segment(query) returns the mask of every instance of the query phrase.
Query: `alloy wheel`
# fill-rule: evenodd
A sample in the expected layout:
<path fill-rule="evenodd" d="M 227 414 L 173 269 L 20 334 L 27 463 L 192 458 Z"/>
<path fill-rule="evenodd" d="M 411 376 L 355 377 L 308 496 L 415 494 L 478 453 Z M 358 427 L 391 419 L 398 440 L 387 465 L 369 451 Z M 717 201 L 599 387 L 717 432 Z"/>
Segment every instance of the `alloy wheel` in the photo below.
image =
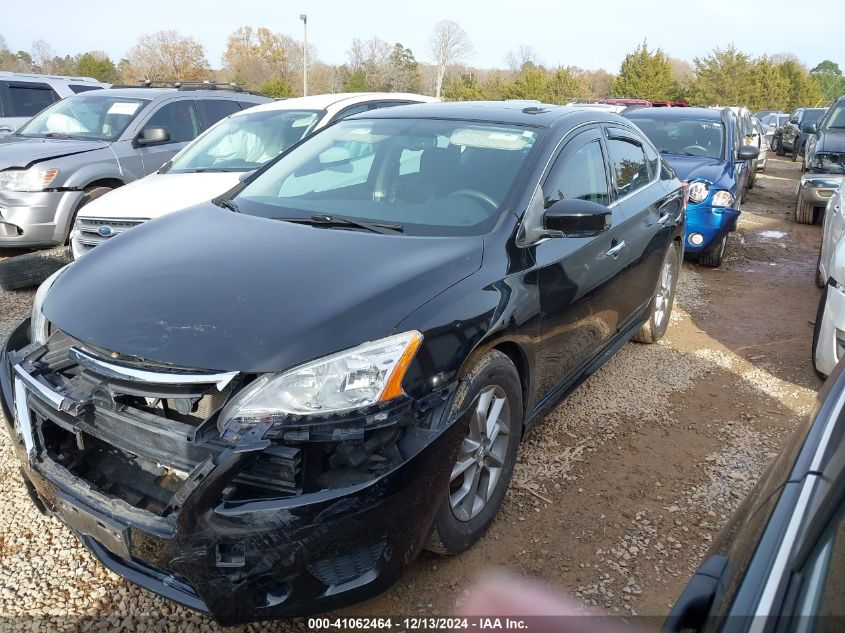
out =
<path fill-rule="evenodd" d="M 654 313 L 655 323 L 658 327 L 661 327 L 668 315 L 671 308 L 672 291 L 674 280 L 674 267 L 672 258 L 667 258 L 663 265 L 660 275 L 659 283 L 655 299 L 655 309 Z"/>
<path fill-rule="evenodd" d="M 452 469 L 449 493 L 451 510 L 459 521 L 469 521 L 481 512 L 495 491 L 500 479 L 511 439 L 510 426 L 510 404 L 504 389 L 496 385 L 486 387 L 480 392 L 470 423 L 469 433 L 464 439 L 456 463 Z"/>

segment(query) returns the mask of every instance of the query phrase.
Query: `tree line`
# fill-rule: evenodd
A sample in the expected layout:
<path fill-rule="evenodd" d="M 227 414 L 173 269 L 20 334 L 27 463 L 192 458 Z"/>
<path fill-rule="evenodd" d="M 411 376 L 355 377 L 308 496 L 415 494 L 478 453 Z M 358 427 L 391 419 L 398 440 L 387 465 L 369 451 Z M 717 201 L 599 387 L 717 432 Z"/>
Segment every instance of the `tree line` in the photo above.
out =
<path fill-rule="evenodd" d="M 625 56 L 617 73 L 566 66 L 548 67 L 530 46 L 521 46 L 507 54 L 502 68 L 478 68 L 471 65 L 474 49 L 467 33 L 455 21 L 443 20 L 434 27 L 424 61 L 418 61 L 413 51 L 398 42 L 392 44 L 379 38 L 352 39 L 345 64 L 329 64 L 320 60 L 315 46 L 308 46 L 309 92 L 376 91 L 423 92 L 451 100 L 504 99 L 533 99 L 553 103 L 631 96 L 656 101 L 686 101 L 694 105 L 746 105 L 753 110 L 778 109 L 789 111 L 797 107 L 822 105 L 845 93 L 845 79 L 837 64 L 825 59 L 809 70 L 790 54 L 753 57 L 730 45 L 688 62 L 670 57 L 660 49 L 650 49 L 645 41 Z M 46 40 L 36 40 L 28 51 L 12 52 L 0 34 L 0 70 L 89 76 L 105 82 L 134 85 L 141 81 L 211 80 L 236 83 L 276 98 L 302 95 L 303 42 L 297 38 L 262 27 L 241 26 L 229 34 L 219 68 L 212 68 L 202 42 L 171 29 L 141 36 L 123 58 L 115 62 L 103 51 L 93 50 L 73 55 L 57 55 Z"/>

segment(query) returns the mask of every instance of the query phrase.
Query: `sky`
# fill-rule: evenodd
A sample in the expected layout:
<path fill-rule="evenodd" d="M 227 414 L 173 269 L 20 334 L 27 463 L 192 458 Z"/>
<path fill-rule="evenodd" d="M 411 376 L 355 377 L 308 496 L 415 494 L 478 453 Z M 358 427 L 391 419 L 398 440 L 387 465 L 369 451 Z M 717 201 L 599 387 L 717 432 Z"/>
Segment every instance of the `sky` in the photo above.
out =
<path fill-rule="evenodd" d="M 617 72 L 623 57 L 645 39 L 650 48 L 661 47 L 669 56 L 689 60 L 731 43 L 752 56 L 792 52 L 810 69 L 824 59 L 833 59 L 845 72 L 845 47 L 842 0 L 804 0 L 796 17 L 794 2 L 783 0 L 651 0 L 647 2 L 627 0 L 427 0 L 239 0 L 145 0 L 140 3 L 116 3 L 112 0 L 85 0 L 75 3 L 41 0 L 38 13 L 51 18 L 2 21 L 0 32 L 11 50 L 28 50 L 34 40 L 45 39 L 59 55 L 104 49 L 115 62 L 126 55 L 140 35 L 173 28 L 202 42 L 212 67 L 219 67 L 228 34 L 240 25 L 262 26 L 296 37 L 302 37 L 301 13 L 308 14 L 308 41 L 317 48 L 319 59 L 329 63 L 344 63 L 352 37 L 367 39 L 374 36 L 409 47 L 419 61 L 430 61 L 429 38 L 435 23 L 442 19 L 454 20 L 464 28 L 476 51 L 469 64 L 479 67 L 504 67 L 506 54 L 522 45 L 533 47 L 541 63 Z"/>

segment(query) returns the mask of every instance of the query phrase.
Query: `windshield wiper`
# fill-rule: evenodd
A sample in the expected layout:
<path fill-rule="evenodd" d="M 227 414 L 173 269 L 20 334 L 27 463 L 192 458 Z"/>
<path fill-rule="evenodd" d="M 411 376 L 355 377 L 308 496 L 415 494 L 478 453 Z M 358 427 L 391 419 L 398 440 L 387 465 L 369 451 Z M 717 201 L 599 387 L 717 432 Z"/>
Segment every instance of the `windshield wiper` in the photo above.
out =
<path fill-rule="evenodd" d="M 241 213 L 237 205 L 233 200 L 224 198 L 217 198 L 211 201 L 217 205 L 228 209 L 236 213 Z"/>
<path fill-rule="evenodd" d="M 301 218 L 277 217 L 273 219 L 297 223 L 308 224 L 314 226 L 324 226 L 328 228 L 337 227 L 345 227 L 358 228 L 381 234 L 385 234 L 404 233 L 404 225 L 384 222 L 373 222 L 355 219 L 355 220 L 347 218 L 341 216 L 318 213 L 314 213 L 308 218 Z"/>
<path fill-rule="evenodd" d="M 44 135 L 44 138 L 66 139 L 81 140 L 89 140 L 82 137 L 75 136 L 64 133 L 58 132 L 51 132 Z"/>

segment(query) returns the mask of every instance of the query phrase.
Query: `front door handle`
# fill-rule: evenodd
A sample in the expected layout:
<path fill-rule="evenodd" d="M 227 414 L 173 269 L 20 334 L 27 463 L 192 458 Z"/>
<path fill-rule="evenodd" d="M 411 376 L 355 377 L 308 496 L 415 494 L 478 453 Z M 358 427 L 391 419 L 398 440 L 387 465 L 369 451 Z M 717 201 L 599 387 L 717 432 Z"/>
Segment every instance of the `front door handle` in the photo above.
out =
<path fill-rule="evenodd" d="M 606 250 L 606 255 L 613 257 L 614 259 L 618 258 L 619 254 L 625 247 L 625 242 L 624 240 L 613 246 L 607 251 Z"/>
<path fill-rule="evenodd" d="M 661 224 L 665 224 L 671 217 L 671 214 L 668 212 L 663 212 L 660 216 L 657 221 Z"/>

